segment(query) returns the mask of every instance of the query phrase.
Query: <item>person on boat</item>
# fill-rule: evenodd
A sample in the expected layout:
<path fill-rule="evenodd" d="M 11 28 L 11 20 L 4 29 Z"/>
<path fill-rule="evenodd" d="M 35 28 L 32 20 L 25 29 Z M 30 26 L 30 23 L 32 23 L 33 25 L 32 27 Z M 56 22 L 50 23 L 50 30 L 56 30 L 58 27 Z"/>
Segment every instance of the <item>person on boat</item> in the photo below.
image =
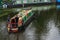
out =
<path fill-rule="evenodd" d="M 7 20 L 9 24 L 10 21 L 10 15 L 8 15 Z"/>
<path fill-rule="evenodd" d="M 16 28 L 18 25 L 18 20 L 19 18 L 17 14 L 15 18 L 16 24 Z"/>

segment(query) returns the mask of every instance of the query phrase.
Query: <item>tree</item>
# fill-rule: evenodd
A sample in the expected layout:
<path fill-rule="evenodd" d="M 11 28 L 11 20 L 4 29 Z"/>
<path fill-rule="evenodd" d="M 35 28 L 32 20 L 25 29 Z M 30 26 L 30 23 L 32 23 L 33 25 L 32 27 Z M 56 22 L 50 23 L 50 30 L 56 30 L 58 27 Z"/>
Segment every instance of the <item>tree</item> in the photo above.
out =
<path fill-rule="evenodd" d="M 2 5 L 2 0 L 0 0 L 0 5 Z"/>

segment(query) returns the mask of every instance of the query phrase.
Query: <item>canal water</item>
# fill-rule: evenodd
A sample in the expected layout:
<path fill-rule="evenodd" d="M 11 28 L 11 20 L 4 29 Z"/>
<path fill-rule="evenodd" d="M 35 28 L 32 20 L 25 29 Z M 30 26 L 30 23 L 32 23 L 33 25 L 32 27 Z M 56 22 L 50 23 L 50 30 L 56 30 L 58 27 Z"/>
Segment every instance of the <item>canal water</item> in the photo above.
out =
<path fill-rule="evenodd" d="M 0 24 L 0 40 L 60 40 L 60 12 L 55 9 L 49 9 L 51 10 L 44 11 L 38 12 L 40 11 L 36 12 L 41 14 L 38 16 L 37 17 L 34 21 L 32 21 L 29 25 L 25 30 L 25 31 L 18 33 L 14 33 L 16 34 L 12 33 L 14 34 L 8 34 L 6 27 L 7 18 L 6 14 L 5 16 L 6 18 L 4 20 L 4 15 L 1 19 Z M 14 13 L 14 15 L 15 15 L 15 14 Z"/>

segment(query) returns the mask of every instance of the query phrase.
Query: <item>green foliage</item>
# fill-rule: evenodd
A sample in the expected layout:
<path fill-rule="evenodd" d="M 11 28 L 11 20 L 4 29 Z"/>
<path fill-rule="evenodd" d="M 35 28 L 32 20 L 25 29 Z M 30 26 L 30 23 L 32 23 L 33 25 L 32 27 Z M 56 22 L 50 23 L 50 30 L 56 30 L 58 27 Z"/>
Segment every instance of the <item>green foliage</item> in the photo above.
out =
<path fill-rule="evenodd" d="M 7 0 L 7 2 L 11 2 L 13 0 Z"/>
<path fill-rule="evenodd" d="M 2 4 L 2 0 L 0 0 L 0 4 Z"/>

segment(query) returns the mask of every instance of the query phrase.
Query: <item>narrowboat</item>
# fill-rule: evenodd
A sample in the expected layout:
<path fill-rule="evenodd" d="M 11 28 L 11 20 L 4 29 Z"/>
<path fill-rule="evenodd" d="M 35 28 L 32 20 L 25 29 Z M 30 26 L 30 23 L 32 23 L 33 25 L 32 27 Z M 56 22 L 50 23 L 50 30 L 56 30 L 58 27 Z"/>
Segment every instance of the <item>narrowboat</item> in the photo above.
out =
<path fill-rule="evenodd" d="M 18 31 L 22 29 L 24 24 L 26 24 L 27 20 L 28 22 L 29 20 L 34 14 L 31 9 L 24 9 L 22 10 L 17 14 L 11 18 L 7 25 L 8 32 L 20 32 Z M 18 22 L 16 24 L 16 19 L 15 19 L 17 15 L 18 19 Z"/>

